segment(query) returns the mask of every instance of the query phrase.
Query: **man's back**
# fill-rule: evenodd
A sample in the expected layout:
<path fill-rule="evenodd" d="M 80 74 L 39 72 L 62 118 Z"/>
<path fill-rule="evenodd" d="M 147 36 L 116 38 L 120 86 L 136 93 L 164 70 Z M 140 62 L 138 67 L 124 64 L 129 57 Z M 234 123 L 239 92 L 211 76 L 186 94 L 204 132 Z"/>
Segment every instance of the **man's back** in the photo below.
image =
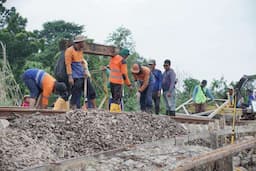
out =
<path fill-rule="evenodd" d="M 156 82 L 154 82 L 153 91 L 157 91 L 161 90 L 162 84 L 162 72 L 160 70 L 156 69 L 152 70 L 152 73 L 154 77 L 154 81 Z"/>

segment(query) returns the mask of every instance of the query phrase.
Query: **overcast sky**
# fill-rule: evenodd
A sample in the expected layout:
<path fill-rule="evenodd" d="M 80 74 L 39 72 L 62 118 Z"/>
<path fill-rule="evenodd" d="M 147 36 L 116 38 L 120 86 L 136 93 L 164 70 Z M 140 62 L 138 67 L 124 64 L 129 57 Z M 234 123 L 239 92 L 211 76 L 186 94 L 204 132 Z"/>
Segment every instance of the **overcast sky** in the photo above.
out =
<path fill-rule="evenodd" d="M 98 43 L 104 43 L 108 35 L 114 31 L 121 25 L 131 30 L 136 45 L 135 49 L 142 57 L 157 59 L 157 67 L 161 69 L 164 59 L 171 59 L 173 67 L 180 77 L 185 77 L 190 76 L 199 80 L 204 79 L 210 80 L 214 79 L 218 79 L 222 76 L 229 81 L 237 81 L 243 74 L 256 74 L 256 0 L 71 0 L 8 0 L 6 7 L 14 6 L 20 14 L 28 19 L 27 30 L 42 29 L 42 24 L 48 21 L 63 20 L 85 26 L 85 35 L 94 39 Z"/>

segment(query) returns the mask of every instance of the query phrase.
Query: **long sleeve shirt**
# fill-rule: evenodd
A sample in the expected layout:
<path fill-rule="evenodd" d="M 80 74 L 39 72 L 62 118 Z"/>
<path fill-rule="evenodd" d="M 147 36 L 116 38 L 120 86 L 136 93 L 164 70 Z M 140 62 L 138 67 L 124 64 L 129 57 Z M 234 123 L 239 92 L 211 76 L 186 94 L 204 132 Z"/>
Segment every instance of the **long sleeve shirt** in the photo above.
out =
<path fill-rule="evenodd" d="M 160 71 L 161 70 L 155 69 L 151 71 L 155 79 L 154 85 L 153 88 L 153 92 L 158 91 L 160 91 L 162 87 L 162 72 Z"/>
<path fill-rule="evenodd" d="M 174 88 L 175 90 L 176 75 L 173 69 L 171 68 L 169 69 L 164 71 L 162 81 L 162 88 L 164 92 L 167 91 L 171 92 Z"/>
<path fill-rule="evenodd" d="M 74 46 L 70 46 L 72 47 L 67 48 L 65 52 L 65 58 L 66 70 L 68 75 L 72 75 L 73 78 L 83 78 L 85 70 L 84 72 L 83 59 L 84 61 L 83 55 L 83 51 L 81 50 L 75 50 Z"/>

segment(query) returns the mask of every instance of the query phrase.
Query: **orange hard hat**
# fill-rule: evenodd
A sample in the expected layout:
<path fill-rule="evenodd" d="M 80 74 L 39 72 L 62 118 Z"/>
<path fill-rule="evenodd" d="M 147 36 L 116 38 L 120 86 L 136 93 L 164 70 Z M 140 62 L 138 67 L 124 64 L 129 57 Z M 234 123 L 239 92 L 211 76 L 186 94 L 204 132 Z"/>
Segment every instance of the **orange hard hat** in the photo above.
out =
<path fill-rule="evenodd" d="M 131 72 L 136 74 L 140 72 L 140 68 L 141 68 L 139 64 L 136 63 L 132 65 Z"/>

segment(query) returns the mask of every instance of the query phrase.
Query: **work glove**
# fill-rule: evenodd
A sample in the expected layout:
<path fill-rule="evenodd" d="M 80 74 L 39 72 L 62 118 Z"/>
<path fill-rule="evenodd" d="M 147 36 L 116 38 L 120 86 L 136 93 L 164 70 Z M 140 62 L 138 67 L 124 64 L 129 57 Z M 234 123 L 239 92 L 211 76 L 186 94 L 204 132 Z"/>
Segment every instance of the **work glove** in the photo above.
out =
<path fill-rule="evenodd" d="M 136 93 L 136 97 L 137 101 L 140 101 L 140 98 L 141 94 L 138 90 Z"/>

